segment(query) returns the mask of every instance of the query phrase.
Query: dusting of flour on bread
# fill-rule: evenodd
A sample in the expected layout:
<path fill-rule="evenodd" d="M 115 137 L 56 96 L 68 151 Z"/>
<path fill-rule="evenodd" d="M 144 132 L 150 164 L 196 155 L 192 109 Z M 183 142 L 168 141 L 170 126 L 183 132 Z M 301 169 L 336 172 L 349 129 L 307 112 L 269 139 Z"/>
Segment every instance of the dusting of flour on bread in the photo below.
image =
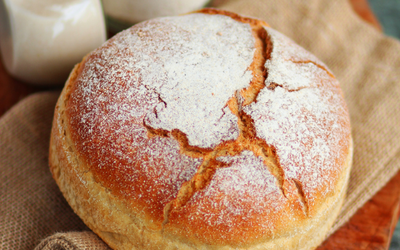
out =
<path fill-rule="evenodd" d="M 279 33 L 254 21 L 249 24 L 224 15 L 189 14 L 184 16 L 160 18 L 140 23 L 114 37 L 87 57 L 73 89 L 67 110 L 71 126 L 78 129 L 72 132 L 76 148 L 89 163 L 96 178 L 114 194 L 128 197 L 146 213 L 151 214 L 160 227 L 176 226 L 184 219 L 191 221 L 197 230 L 209 229 L 203 236 L 214 240 L 213 230 L 229 233 L 228 240 L 235 241 L 236 230 L 254 230 L 261 234 L 267 234 L 283 220 L 300 220 L 312 214 L 317 203 L 314 197 L 323 197 L 336 187 L 334 182 L 341 173 L 350 137 L 347 110 L 337 81 L 322 62 Z M 282 210 L 288 211 L 277 219 L 273 215 Z"/>
<path fill-rule="evenodd" d="M 337 145 L 344 145 L 348 147 L 349 132 L 347 130 L 349 123 L 346 107 L 337 81 L 319 60 L 286 37 L 270 28 L 266 28 L 270 37 L 273 47 L 271 57 L 265 64 L 268 69 L 268 76 L 265 82 L 266 88 L 262 89 L 255 102 L 243 108 L 244 112 L 250 115 L 253 120 L 257 135 L 268 143 L 276 148 L 281 166 L 285 174 L 285 178 L 294 180 L 301 184 L 307 203 L 311 207 L 317 192 L 326 194 L 331 191 L 334 185 L 330 180 L 342 170 L 338 166 L 338 162 L 343 153 Z"/>
<path fill-rule="evenodd" d="M 248 86 L 253 74 L 247 69 L 252 61 L 254 50 L 254 40 L 250 26 L 221 15 L 211 17 L 201 14 L 193 14 L 197 17 L 190 16 L 170 17 L 147 21 L 121 33 L 110 40 L 87 58 L 81 74 L 77 79 L 76 89 L 71 96 L 71 107 L 68 111 L 73 125 L 79 128 L 76 136 L 77 148 L 87 154 L 90 165 L 97 166 L 92 170 L 103 179 L 103 184 L 111 189 L 117 188 L 119 194 L 137 199 L 147 205 L 149 210 L 162 210 L 166 203 L 175 197 L 182 183 L 191 179 L 203 160 L 180 154 L 179 144 L 172 138 L 156 137 L 148 138 L 147 127 L 169 131 L 176 129 L 185 134 L 190 145 L 205 148 L 211 148 L 227 140 L 234 140 L 238 135 L 237 117 L 231 113 L 226 104 L 236 91 Z M 111 172 L 115 176 L 118 186 L 110 181 Z M 134 185 L 139 180 L 143 180 L 141 186 Z M 144 158 L 148 161 L 138 160 Z"/>
<path fill-rule="evenodd" d="M 145 85 L 148 90 L 157 94 L 160 101 L 151 112 L 147 113 L 145 120 L 146 124 L 156 129 L 160 128 L 171 131 L 177 129 L 186 134 L 190 145 L 206 148 L 211 148 L 226 140 L 234 139 L 238 136 L 237 119 L 226 106 L 227 100 L 238 90 L 248 86 L 252 76 L 247 68 L 251 63 L 253 55 L 253 39 L 250 27 L 224 16 L 216 16 L 215 19 L 225 19 L 221 22 L 216 22 L 201 14 L 193 19 L 188 16 L 159 20 L 155 21 L 157 26 L 148 25 L 136 32 L 129 34 L 129 39 L 121 39 L 115 44 L 123 49 L 128 48 L 133 52 L 131 57 L 126 60 L 131 60 L 130 66 L 131 72 L 140 71 L 140 77 L 139 84 Z M 143 35 L 151 31 L 152 38 Z M 163 36 L 162 40 L 153 38 Z M 207 29 L 202 28 L 207 25 Z"/>
<path fill-rule="evenodd" d="M 200 218 L 206 218 L 206 221 L 213 226 L 222 225 L 236 227 L 236 223 L 232 223 L 232 217 L 240 217 L 240 220 L 246 221 L 246 217 L 250 217 L 265 213 L 277 213 L 282 207 L 282 202 L 285 203 L 284 198 L 276 184 L 276 180 L 265 167 L 262 157 L 256 157 L 253 152 L 245 150 L 236 156 L 230 157 L 218 157 L 217 159 L 229 165 L 229 167 L 221 168 L 217 170 L 207 189 L 196 194 L 187 206 L 192 206 L 198 202 L 206 203 L 199 206 Z M 211 203 L 215 208 L 219 207 L 219 210 L 226 212 L 219 214 L 212 214 L 207 208 Z M 246 209 L 251 206 L 253 209 Z M 192 215 L 192 220 L 195 220 Z"/>

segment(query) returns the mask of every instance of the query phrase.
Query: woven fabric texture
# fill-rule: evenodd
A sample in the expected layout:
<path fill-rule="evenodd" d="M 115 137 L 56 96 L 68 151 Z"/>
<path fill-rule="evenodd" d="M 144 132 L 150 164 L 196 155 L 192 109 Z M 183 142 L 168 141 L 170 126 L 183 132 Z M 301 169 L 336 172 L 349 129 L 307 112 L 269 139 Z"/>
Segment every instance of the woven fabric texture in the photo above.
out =
<path fill-rule="evenodd" d="M 91 250 L 106 250 L 110 249 L 98 236 L 93 233 L 89 231 L 83 232 L 77 232 L 57 233 L 47 238 L 40 243 L 34 250 L 76 250 L 80 249 Z"/>
<path fill-rule="evenodd" d="M 287 0 L 263 0 L 248 2 L 244 0 L 237 0 L 225 4 L 224 9 L 238 12 L 242 14 L 257 17 L 266 21 L 274 28 L 290 37 L 296 42 L 319 57 L 334 73 L 338 79 L 345 94 L 351 117 L 353 138 L 355 147 L 351 177 L 347 197 L 341 214 L 334 226 L 332 232 L 342 225 L 400 169 L 400 130 L 398 124 L 400 120 L 400 70 L 400 45 L 399 41 L 382 34 L 359 18 L 352 8 L 347 0 L 328 1 L 324 0 L 297 1 Z"/>
<path fill-rule="evenodd" d="M 353 11 L 347 0 L 311 0 L 307 1 L 295 0 L 233 0 L 229 1 L 225 0 L 221 8 L 262 19 L 268 22 L 272 27 L 288 36 L 313 53 L 329 66 L 341 83 L 350 112 L 355 150 L 348 194 L 341 213 L 332 229 L 331 233 L 340 227 L 400 169 L 400 87 L 400 42 L 383 35 L 360 19 Z M 54 106 L 59 93 L 41 93 L 29 97 L 18 104 L 0 119 L 0 249 L 42 249 L 108 249 L 100 239 L 88 230 L 78 217 L 71 210 L 59 191 L 49 172 L 47 160 L 50 129 Z"/>

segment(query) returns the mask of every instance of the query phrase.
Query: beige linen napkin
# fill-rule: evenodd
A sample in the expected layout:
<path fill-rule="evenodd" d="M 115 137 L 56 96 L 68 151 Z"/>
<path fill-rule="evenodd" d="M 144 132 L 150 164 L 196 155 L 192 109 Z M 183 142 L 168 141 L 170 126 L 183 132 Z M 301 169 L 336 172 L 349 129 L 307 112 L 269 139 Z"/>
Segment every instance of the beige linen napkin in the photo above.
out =
<path fill-rule="evenodd" d="M 331 232 L 341 226 L 400 169 L 400 80 L 400 43 L 396 40 L 386 37 L 362 21 L 353 11 L 347 0 L 311 0 L 307 1 L 297 0 L 230 0 L 225 2 L 221 8 L 260 18 L 268 22 L 271 26 L 292 38 L 298 43 L 315 54 L 327 64 L 341 82 L 350 111 L 355 148 L 353 166 L 348 194 L 342 211 Z M 97 236 L 90 232 L 68 206 L 51 177 L 47 163 L 49 135 L 54 106 L 59 93 L 41 93 L 29 97 L 18 104 L 0 119 L 0 249 L 43 249 L 109 249 Z"/>

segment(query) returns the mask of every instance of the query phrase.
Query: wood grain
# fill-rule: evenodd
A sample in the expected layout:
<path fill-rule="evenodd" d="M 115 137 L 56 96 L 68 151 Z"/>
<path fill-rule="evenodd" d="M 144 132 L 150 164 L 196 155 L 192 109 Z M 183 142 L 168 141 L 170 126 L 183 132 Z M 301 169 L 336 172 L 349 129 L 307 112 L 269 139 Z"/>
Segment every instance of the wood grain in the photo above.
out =
<path fill-rule="evenodd" d="M 351 218 L 349 222 L 344 225 L 319 247 L 318 250 L 341 250 L 350 249 L 354 250 L 379 249 L 388 249 L 394 229 L 397 223 L 399 216 L 400 188 L 400 173 L 396 174 L 388 184 L 382 189 L 370 200 Z"/>
<path fill-rule="evenodd" d="M 39 91 L 39 88 L 25 84 L 22 82 L 12 77 L 7 73 L 5 68 L 1 62 L 0 65 L 0 116 L 2 115 L 16 103 L 31 93 Z"/>
<path fill-rule="evenodd" d="M 398 173 L 388 184 L 369 201 L 351 218 L 352 219 L 337 231 L 318 248 L 318 250 L 357 250 L 388 249 L 393 232 L 399 217 L 400 193 L 400 173 Z M 47 90 L 54 89 L 54 87 L 38 87 L 26 84 L 9 76 L 0 62 L 0 117 L 9 109 L 20 100 L 31 93 Z M 354 10 L 366 21 L 379 30 L 383 30 L 372 12 L 368 4 L 367 0 L 350 0 Z"/>
<path fill-rule="evenodd" d="M 382 27 L 371 9 L 367 0 L 350 0 L 352 6 L 354 10 L 358 15 L 377 29 L 381 31 L 382 31 Z"/>

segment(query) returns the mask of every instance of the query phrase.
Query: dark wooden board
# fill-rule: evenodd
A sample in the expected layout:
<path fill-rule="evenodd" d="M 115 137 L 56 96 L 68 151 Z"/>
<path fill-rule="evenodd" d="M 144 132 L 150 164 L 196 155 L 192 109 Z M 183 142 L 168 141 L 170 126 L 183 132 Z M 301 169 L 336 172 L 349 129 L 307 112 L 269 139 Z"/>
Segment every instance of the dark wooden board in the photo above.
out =
<path fill-rule="evenodd" d="M 389 248 L 390 243 L 394 229 L 397 223 L 399 216 L 400 188 L 400 173 L 392 178 L 390 182 L 360 209 L 357 212 L 350 220 L 323 243 L 324 244 L 317 249 L 319 250 L 351 250 L 376 250 L 384 250 Z"/>

